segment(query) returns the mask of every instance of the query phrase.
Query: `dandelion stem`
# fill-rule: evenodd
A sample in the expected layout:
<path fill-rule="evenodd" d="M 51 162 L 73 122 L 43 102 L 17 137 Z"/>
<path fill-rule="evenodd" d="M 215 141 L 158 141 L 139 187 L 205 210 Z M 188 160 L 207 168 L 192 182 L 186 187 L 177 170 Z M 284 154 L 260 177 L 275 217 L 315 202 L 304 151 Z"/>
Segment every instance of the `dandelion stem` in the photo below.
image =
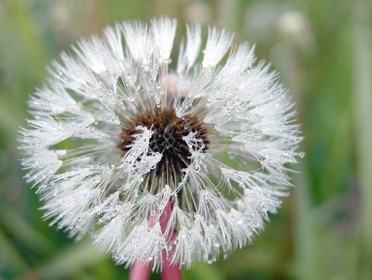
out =
<path fill-rule="evenodd" d="M 165 280 L 181 280 L 181 272 L 179 266 L 179 264 L 171 264 L 171 262 L 169 260 L 165 259 L 163 264 L 162 275 L 162 279 Z"/>
<path fill-rule="evenodd" d="M 149 275 L 151 268 L 151 264 L 149 263 L 145 263 L 140 260 L 137 260 L 134 264 L 130 272 L 130 280 L 147 280 L 149 279 Z"/>
<path fill-rule="evenodd" d="M 178 262 L 173 262 L 169 257 L 175 251 L 175 246 L 172 246 L 170 250 L 163 249 L 162 254 L 162 271 L 161 275 L 163 280 L 181 280 L 181 275 L 180 266 Z M 160 217 L 160 224 L 163 234 L 166 233 L 166 237 L 168 245 L 172 243 L 176 237 L 176 231 L 174 228 L 167 232 L 166 231 L 167 227 L 173 208 L 172 198 L 170 199 L 167 204 L 163 212 Z"/>
<path fill-rule="evenodd" d="M 160 216 L 159 220 L 162 232 L 166 235 L 167 244 L 166 248 L 172 248 L 169 250 L 163 248 L 162 255 L 162 270 L 161 274 L 163 280 L 182 280 L 181 275 L 180 266 L 178 262 L 173 262 L 170 257 L 174 251 L 174 246 L 169 246 L 175 239 L 177 234 L 175 229 L 167 230 L 168 222 L 170 218 L 173 208 L 173 204 L 171 198 L 165 207 L 165 208 Z M 151 267 L 151 263 L 145 263 L 138 259 L 133 266 L 130 273 L 130 280 L 148 280 Z M 155 219 L 151 218 L 149 222 L 150 227 L 153 227 L 155 223 Z"/>

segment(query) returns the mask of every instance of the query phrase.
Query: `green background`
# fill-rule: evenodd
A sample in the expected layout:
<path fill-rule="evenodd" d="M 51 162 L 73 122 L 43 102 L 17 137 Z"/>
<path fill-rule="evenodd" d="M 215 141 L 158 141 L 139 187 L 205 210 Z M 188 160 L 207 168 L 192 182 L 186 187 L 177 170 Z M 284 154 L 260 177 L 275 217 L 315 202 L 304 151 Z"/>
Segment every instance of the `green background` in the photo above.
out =
<path fill-rule="evenodd" d="M 201 1 L 141 0 L 131 1 L 109 0 L 86 1 L 60 0 L 0 0 L 0 279 L 128 279 L 128 271 L 121 266 L 115 266 L 108 255 L 104 255 L 91 246 L 89 238 L 76 243 L 41 219 L 42 212 L 37 210 L 41 205 L 33 191 L 22 179 L 24 172 L 20 166 L 16 140 L 18 127 L 24 125 L 27 114 L 26 100 L 35 87 L 41 86 L 47 75 L 46 66 L 50 60 L 57 57 L 61 50 L 68 49 L 79 37 L 100 32 L 105 25 L 131 18 L 150 19 L 155 16 L 166 15 L 178 18 L 179 28 L 185 22 L 194 21 L 226 28 L 235 33 L 235 42 L 249 41 L 255 44 L 258 57 L 272 62 L 272 67 L 280 72 L 284 83 L 290 90 L 297 104 L 299 121 L 305 138 L 300 149 L 307 154 L 295 168 L 298 172 L 294 176 L 291 195 L 284 200 L 282 208 L 250 246 L 236 251 L 229 258 L 210 265 L 201 263 L 182 271 L 184 279 L 336 279 L 372 279 L 372 12 L 371 1 L 312 0 L 270 1 L 229 0 Z M 153 274 L 151 279 L 160 279 L 159 274 Z M 178 37 L 185 29 L 178 28 Z"/>

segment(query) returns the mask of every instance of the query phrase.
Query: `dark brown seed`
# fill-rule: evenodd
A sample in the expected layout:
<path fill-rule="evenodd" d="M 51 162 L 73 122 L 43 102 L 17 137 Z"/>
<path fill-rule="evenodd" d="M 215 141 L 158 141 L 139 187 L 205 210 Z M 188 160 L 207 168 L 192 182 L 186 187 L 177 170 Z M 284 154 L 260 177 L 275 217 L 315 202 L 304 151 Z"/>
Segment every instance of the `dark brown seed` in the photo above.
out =
<path fill-rule="evenodd" d="M 135 139 L 134 135 L 141 132 L 135 127 L 142 126 L 152 130 L 153 133 L 150 139 L 149 148 L 154 152 L 158 152 L 162 154 L 162 158 L 153 171 L 153 175 L 160 176 L 166 174 L 174 179 L 185 168 L 190 164 L 190 153 L 187 144 L 182 138 L 192 132 L 196 133 L 196 138 L 203 140 L 204 144 L 203 152 L 205 151 L 209 142 L 207 138 L 207 131 L 203 123 L 197 117 L 190 114 L 186 114 L 181 118 L 177 117 L 174 108 L 165 109 L 155 108 L 141 114 L 137 114 L 133 119 L 129 120 L 127 124 L 123 125 L 120 135 L 121 142 L 118 144 L 118 148 L 122 150 L 124 154 L 129 150 L 131 145 Z"/>

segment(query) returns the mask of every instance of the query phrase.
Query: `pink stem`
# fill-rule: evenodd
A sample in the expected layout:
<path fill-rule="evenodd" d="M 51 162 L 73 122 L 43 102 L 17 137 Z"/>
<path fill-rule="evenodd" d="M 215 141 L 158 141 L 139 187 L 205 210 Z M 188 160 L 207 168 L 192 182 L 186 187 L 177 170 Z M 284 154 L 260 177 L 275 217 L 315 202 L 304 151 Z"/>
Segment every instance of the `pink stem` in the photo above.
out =
<path fill-rule="evenodd" d="M 165 280 L 180 280 L 182 279 L 181 274 L 180 267 L 179 269 L 179 264 L 171 264 L 169 260 L 165 259 L 162 265 L 162 273 L 161 271 L 162 279 Z"/>
<path fill-rule="evenodd" d="M 163 280 L 182 280 L 180 266 L 178 262 L 173 263 L 168 259 L 168 255 L 175 251 L 173 246 L 169 253 L 164 249 L 162 251 L 162 270 L 161 274 Z M 148 280 L 151 268 L 151 263 L 144 263 L 140 260 L 137 260 L 134 264 L 130 272 L 130 280 Z M 170 198 L 159 220 L 162 232 L 165 233 L 167 226 L 169 220 L 173 209 L 173 204 Z M 175 228 L 167 233 L 166 238 L 168 243 L 173 242 L 176 237 L 177 233 Z M 149 222 L 150 227 L 152 227 L 156 221 L 152 217 Z"/>
<path fill-rule="evenodd" d="M 172 263 L 168 258 L 168 253 L 164 248 L 162 251 L 162 259 L 163 259 L 161 276 L 163 280 L 180 280 L 182 279 L 181 275 L 180 266 L 178 262 Z M 160 218 L 160 225 L 163 233 L 165 233 L 166 228 L 173 209 L 173 205 L 171 200 L 169 200 Z M 166 237 L 168 243 L 172 243 L 175 240 L 177 233 L 175 229 L 171 229 Z M 171 256 L 174 251 L 174 245 L 172 245 L 172 249 L 169 252 Z"/>
<path fill-rule="evenodd" d="M 151 268 L 151 264 L 149 263 L 145 263 L 140 260 L 137 260 L 132 267 L 130 273 L 130 280 L 148 280 Z"/>

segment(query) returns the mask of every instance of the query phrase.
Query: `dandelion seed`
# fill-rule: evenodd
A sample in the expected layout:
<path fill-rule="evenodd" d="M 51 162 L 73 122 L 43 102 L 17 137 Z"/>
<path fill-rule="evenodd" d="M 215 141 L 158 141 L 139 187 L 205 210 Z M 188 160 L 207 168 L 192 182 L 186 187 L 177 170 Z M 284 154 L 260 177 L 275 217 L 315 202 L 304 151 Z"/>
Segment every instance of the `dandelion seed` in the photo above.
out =
<path fill-rule="evenodd" d="M 73 57 L 63 53 L 59 61 L 54 61 L 50 69 L 51 77 L 46 86 L 35 91 L 29 103 L 32 116 L 27 128 L 21 129 L 21 146 L 26 156 L 22 163 L 27 170 L 27 182 L 33 183 L 44 204 L 45 218 L 51 219 L 51 225 L 67 230 L 70 236 L 79 239 L 89 232 L 94 232 L 94 242 L 110 252 L 117 263 L 154 270 L 162 270 L 183 265 L 188 268 L 196 261 L 215 262 L 222 253 L 225 259 L 235 248 L 245 246 L 262 229 L 269 213 L 275 213 L 290 184 L 287 163 L 295 163 L 303 154 L 296 151 L 300 138 L 298 125 L 294 124 L 294 104 L 278 80 L 277 74 L 269 71 L 269 66 L 256 61 L 252 47 L 247 44 L 231 47 L 233 36 L 226 31 L 209 28 L 204 50 L 201 41 L 201 26 L 187 26 L 186 48 L 182 42 L 175 71 L 170 69 L 172 48 L 177 21 L 166 18 L 152 20 L 150 25 L 139 22 L 127 22 L 105 29 L 104 38 L 93 37 L 78 43 Z M 204 57 L 198 60 L 199 52 Z"/>

